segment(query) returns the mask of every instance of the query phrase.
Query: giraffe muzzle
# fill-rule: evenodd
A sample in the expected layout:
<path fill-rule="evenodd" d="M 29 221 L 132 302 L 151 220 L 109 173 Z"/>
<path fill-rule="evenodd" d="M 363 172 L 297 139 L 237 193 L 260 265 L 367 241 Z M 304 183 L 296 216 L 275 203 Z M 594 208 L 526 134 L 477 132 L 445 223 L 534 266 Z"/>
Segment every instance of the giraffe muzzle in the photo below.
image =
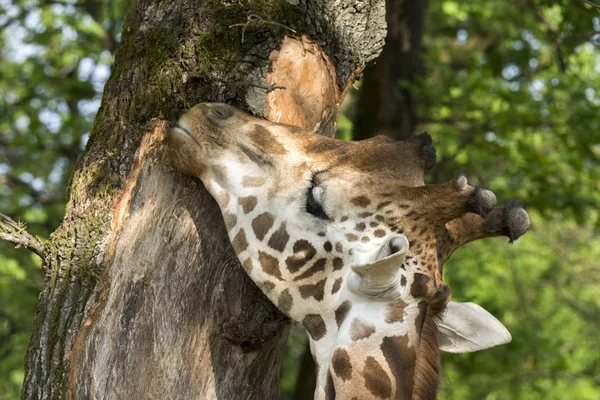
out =
<path fill-rule="evenodd" d="M 409 242 L 406 236 L 399 234 L 394 234 L 388 238 L 376 253 L 370 257 L 370 261 L 352 266 L 352 272 L 349 278 L 348 284 L 350 289 L 354 292 L 369 297 L 393 299 L 400 298 L 401 294 L 399 290 L 401 275 L 400 277 L 399 270 L 405 260 L 405 256 L 409 248 Z"/>

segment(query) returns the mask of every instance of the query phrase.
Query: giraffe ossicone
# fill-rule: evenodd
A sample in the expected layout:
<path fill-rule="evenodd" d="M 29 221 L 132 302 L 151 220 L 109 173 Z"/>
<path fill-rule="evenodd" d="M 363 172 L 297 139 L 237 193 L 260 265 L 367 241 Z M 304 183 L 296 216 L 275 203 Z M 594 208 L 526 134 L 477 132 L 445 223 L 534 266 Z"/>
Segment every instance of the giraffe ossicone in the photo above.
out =
<path fill-rule="evenodd" d="M 433 166 L 435 155 L 429 135 L 420 135 L 399 143 L 380 136 L 363 142 L 346 142 L 320 136 L 299 128 L 257 119 L 225 104 L 202 103 L 187 111 L 169 132 L 168 141 L 172 165 L 181 172 L 199 178 L 218 203 L 234 250 L 247 274 L 277 307 L 306 328 L 317 367 L 316 399 L 350 398 L 405 399 L 434 399 L 439 381 L 439 349 L 456 352 L 475 351 L 510 341 L 510 335 L 501 323 L 481 307 L 468 303 L 450 303 L 450 288 L 442 279 L 443 262 L 459 247 L 476 239 L 504 235 L 513 241 L 530 227 L 528 214 L 517 202 L 498 207 L 492 191 L 470 186 L 464 176 L 443 184 L 424 185 L 424 170 Z"/>

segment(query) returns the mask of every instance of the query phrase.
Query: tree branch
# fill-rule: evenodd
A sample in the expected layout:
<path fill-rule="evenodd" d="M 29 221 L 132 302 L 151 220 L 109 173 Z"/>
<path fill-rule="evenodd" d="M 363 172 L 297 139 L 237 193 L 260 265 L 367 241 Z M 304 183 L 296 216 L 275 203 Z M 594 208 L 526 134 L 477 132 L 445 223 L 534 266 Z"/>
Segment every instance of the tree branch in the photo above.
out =
<path fill-rule="evenodd" d="M 43 244 L 39 238 L 33 236 L 26 231 L 26 224 L 20 222 L 18 223 L 11 218 L 5 215 L 0 213 L 0 239 L 5 240 L 15 245 L 15 248 L 24 247 L 37 254 L 40 258 L 44 258 L 44 251 Z"/>
<path fill-rule="evenodd" d="M 583 2 L 591 6 L 600 14 L 600 5 L 597 4 L 589 0 L 580 0 Z"/>

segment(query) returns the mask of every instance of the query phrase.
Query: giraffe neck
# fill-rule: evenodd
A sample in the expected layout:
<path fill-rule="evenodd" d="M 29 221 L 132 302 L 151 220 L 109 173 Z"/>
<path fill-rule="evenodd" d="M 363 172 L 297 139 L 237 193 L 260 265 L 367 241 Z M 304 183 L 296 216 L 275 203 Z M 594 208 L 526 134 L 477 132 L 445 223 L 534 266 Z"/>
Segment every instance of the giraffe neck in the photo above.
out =
<path fill-rule="evenodd" d="M 284 213 L 274 214 L 266 192 L 262 200 L 256 193 L 236 197 L 214 184 L 209 189 L 220 206 L 232 245 L 246 272 L 274 304 L 293 319 L 301 322 L 309 333 L 312 353 L 318 366 L 316 398 L 324 398 L 329 391 L 336 390 L 339 398 L 351 398 L 360 392 L 365 397 L 412 399 L 422 351 L 421 336 L 426 314 L 427 302 L 420 303 L 410 295 L 410 302 L 371 299 L 348 289 L 349 276 L 352 272 L 348 259 L 360 264 L 360 253 L 353 224 L 344 229 L 345 221 L 339 221 L 338 225 L 345 234 L 340 237 L 332 237 L 332 233 L 307 230 L 290 231 Z M 414 276 L 406 270 L 401 273 L 400 285 L 405 292 L 413 286 Z M 434 337 L 435 352 L 430 352 L 430 365 L 437 365 L 437 342 Z M 406 260 L 418 268 L 417 261 L 408 254 Z M 373 243 L 384 240 L 375 236 L 370 239 Z"/>
<path fill-rule="evenodd" d="M 417 361 L 420 355 L 421 326 L 425 317 L 423 307 L 417 302 L 405 303 L 401 301 L 394 303 L 378 300 L 365 301 L 364 297 L 355 294 L 344 287 L 340 294 L 337 307 L 330 313 L 322 314 L 327 328 L 327 334 L 318 340 L 310 336 L 311 351 L 317 365 L 317 383 L 315 399 L 332 398 L 331 393 L 335 392 L 337 398 L 383 398 L 412 399 Z"/>

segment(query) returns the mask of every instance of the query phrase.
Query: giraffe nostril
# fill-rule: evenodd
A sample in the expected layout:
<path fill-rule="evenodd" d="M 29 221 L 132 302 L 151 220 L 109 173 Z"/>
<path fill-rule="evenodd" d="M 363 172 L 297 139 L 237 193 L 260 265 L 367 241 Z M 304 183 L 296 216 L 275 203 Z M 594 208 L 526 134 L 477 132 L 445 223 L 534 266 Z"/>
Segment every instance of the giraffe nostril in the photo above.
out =
<path fill-rule="evenodd" d="M 401 240 L 397 239 L 399 238 L 395 238 L 391 240 L 388 245 L 390 250 L 390 255 L 394 254 L 398 252 L 402 249 L 402 245 Z"/>
<path fill-rule="evenodd" d="M 408 251 L 409 245 L 408 239 L 404 235 L 396 234 L 387 240 L 379 250 L 376 256 L 376 261 L 383 259 L 398 253 L 404 254 Z"/>
<path fill-rule="evenodd" d="M 401 236 L 397 236 L 397 237 L 392 238 L 388 243 L 390 255 L 397 253 L 404 250 L 407 250 L 407 245 L 405 237 Z"/>

